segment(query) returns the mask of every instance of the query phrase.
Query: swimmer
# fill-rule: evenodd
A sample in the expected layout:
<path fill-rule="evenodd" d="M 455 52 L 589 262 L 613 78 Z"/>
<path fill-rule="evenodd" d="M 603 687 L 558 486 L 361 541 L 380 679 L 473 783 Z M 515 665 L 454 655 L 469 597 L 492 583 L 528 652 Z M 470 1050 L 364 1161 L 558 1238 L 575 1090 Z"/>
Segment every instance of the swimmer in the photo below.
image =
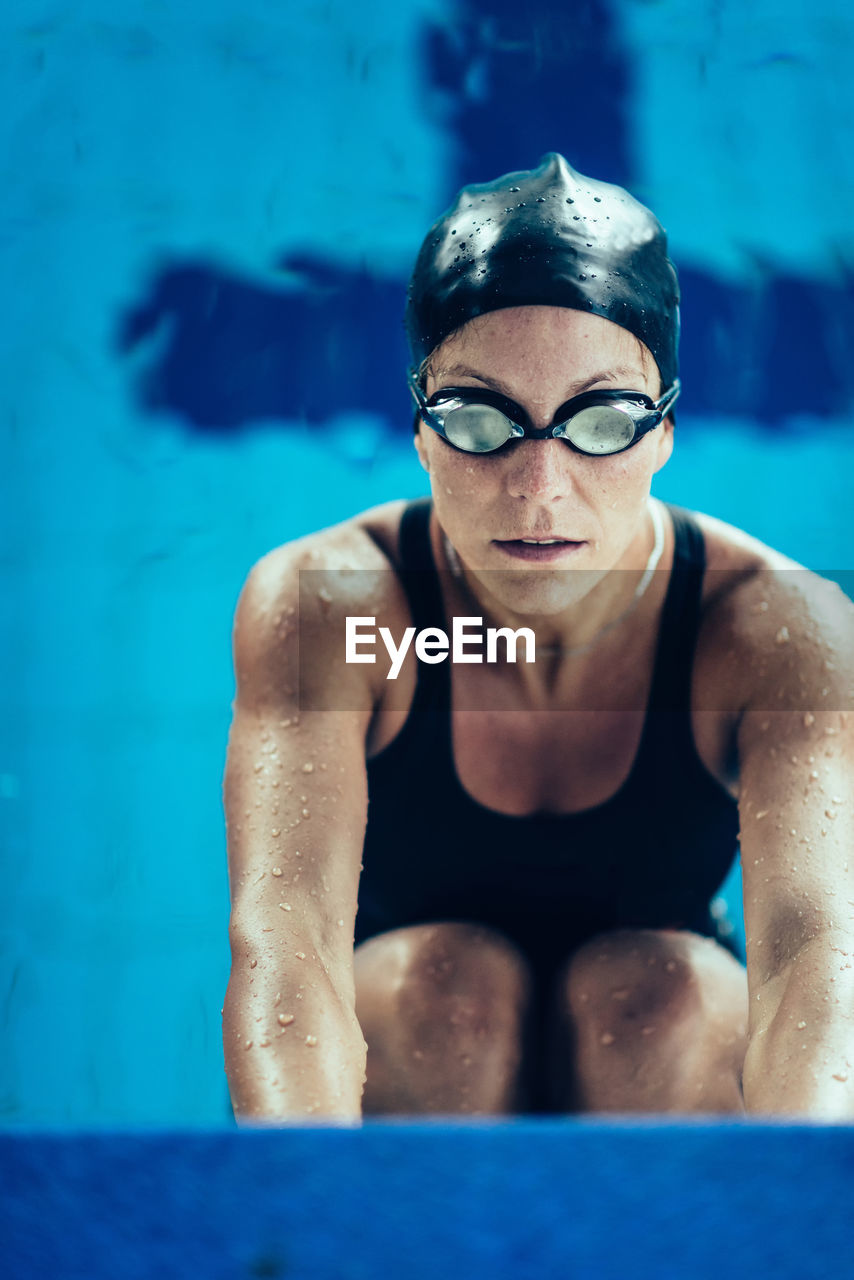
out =
<path fill-rule="evenodd" d="M 224 1008 L 225 1063 L 237 1123 L 358 1122 L 361 1116 L 559 1113 L 760 1114 L 854 1119 L 854 738 L 849 710 L 854 682 L 854 610 L 838 588 L 721 520 L 652 499 L 650 482 L 672 454 L 678 393 L 679 290 L 661 225 L 623 189 L 579 175 L 554 152 L 537 167 L 464 189 L 426 236 L 412 275 L 406 312 L 416 450 L 433 498 L 390 502 L 271 551 L 252 568 L 238 602 L 233 638 L 237 688 L 225 775 L 233 962 Z M 426 643 L 472 617 L 486 628 L 533 632 L 535 661 L 455 660 Z M 710 910 L 741 841 L 747 965 Z M 343 660 L 348 618 L 395 638 L 398 668 L 380 644 L 369 661 Z"/>

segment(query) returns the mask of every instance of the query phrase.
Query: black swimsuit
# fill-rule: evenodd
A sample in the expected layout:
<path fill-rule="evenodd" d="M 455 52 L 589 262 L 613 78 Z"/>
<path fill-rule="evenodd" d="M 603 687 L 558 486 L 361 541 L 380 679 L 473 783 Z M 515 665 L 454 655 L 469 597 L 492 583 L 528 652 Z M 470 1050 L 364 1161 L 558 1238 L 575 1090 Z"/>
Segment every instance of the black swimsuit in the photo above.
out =
<path fill-rule="evenodd" d="M 393 741 L 368 762 L 369 803 L 355 942 L 402 925 L 451 920 L 478 922 L 501 930 L 520 946 L 538 973 L 546 977 L 577 945 L 598 932 L 616 927 L 687 928 L 716 937 L 709 905 L 731 868 L 737 848 L 737 804 L 704 766 L 694 744 L 690 715 L 690 676 L 699 621 L 705 554 L 703 535 L 690 514 L 670 506 L 675 532 L 674 561 L 663 610 L 650 697 L 639 748 L 629 776 L 613 797 L 592 808 L 569 814 L 506 815 L 481 805 L 462 788 L 452 753 L 449 660 L 432 666 L 419 662 L 415 696 L 406 723 Z M 408 504 L 399 530 L 402 576 L 416 629 L 435 625 L 448 631 L 428 531 L 430 504 L 427 499 Z"/>

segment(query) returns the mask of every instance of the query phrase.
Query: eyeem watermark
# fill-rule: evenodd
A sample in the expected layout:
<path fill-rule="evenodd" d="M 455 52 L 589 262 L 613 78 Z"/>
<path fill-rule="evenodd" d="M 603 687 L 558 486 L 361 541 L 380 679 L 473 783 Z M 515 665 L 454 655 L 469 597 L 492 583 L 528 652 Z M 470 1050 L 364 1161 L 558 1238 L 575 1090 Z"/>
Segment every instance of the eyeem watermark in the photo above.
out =
<path fill-rule="evenodd" d="M 389 628 L 382 626 L 377 631 L 392 663 L 386 679 L 396 679 L 413 642 L 416 658 L 423 663 L 434 664 L 450 659 L 453 663 L 496 663 L 503 660 L 514 664 L 517 660 L 517 644 L 524 639 L 524 662 L 536 662 L 536 641 L 534 631 L 526 626 L 518 629 L 487 627 L 485 631 L 485 659 L 483 654 L 484 634 L 482 617 L 455 616 L 452 620 L 451 638 L 443 629 L 430 627 L 417 631 L 413 625 L 405 629 L 401 642 L 397 644 Z M 347 616 L 345 628 L 345 659 L 347 663 L 375 663 L 377 642 L 376 619 L 371 616 Z M 498 640 L 504 640 L 504 658 L 498 658 Z"/>

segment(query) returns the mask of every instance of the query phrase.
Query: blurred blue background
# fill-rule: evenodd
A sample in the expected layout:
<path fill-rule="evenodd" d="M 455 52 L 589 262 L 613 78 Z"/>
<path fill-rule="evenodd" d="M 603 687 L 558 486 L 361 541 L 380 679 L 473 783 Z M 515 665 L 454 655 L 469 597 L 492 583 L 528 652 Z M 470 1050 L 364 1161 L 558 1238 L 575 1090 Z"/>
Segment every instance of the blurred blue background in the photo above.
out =
<path fill-rule="evenodd" d="M 220 790 L 231 703 L 230 622 L 247 568 L 273 545 L 384 500 L 427 491 L 412 450 L 402 320 L 406 276 L 423 233 L 463 182 L 487 180 L 558 149 L 581 171 L 626 185 L 664 221 L 683 284 L 683 380 L 676 453 L 656 485 L 659 496 L 728 519 L 811 567 L 834 575 L 851 568 L 854 257 L 852 10 L 840 0 L 529 0 L 525 5 L 457 0 L 194 3 L 8 0 L 0 19 L 2 332 L 3 670 L 0 777 L 3 860 L 1 1125 L 229 1124 L 218 1017 L 228 975 L 226 864 Z"/>

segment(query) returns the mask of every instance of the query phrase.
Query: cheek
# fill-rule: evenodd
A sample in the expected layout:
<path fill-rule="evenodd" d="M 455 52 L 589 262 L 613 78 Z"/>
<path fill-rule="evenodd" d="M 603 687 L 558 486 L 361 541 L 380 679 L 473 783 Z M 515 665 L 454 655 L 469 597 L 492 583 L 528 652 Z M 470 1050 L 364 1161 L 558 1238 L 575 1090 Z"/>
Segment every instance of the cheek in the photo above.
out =
<path fill-rule="evenodd" d="M 624 505 L 630 506 L 647 496 L 655 469 L 655 457 L 648 438 L 632 449 L 611 458 L 594 459 L 588 474 L 590 490 L 608 501 L 604 504 L 613 508 Z"/>
<path fill-rule="evenodd" d="M 614 511 L 632 505 L 638 485 L 636 470 L 626 463 L 621 455 L 612 459 L 594 459 L 585 465 L 583 478 L 579 476 L 575 486 L 581 490 L 592 505 L 604 512 Z"/>
<path fill-rule="evenodd" d="M 450 500 L 451 504 L 480 505 L 490 497 L 498 482 L 499 472 L 495 462 L 481 457 L 466 455 L 447 446 L 434 447 L 429 450 L 429 471 L 437 505 L 444 500 Z"/>

